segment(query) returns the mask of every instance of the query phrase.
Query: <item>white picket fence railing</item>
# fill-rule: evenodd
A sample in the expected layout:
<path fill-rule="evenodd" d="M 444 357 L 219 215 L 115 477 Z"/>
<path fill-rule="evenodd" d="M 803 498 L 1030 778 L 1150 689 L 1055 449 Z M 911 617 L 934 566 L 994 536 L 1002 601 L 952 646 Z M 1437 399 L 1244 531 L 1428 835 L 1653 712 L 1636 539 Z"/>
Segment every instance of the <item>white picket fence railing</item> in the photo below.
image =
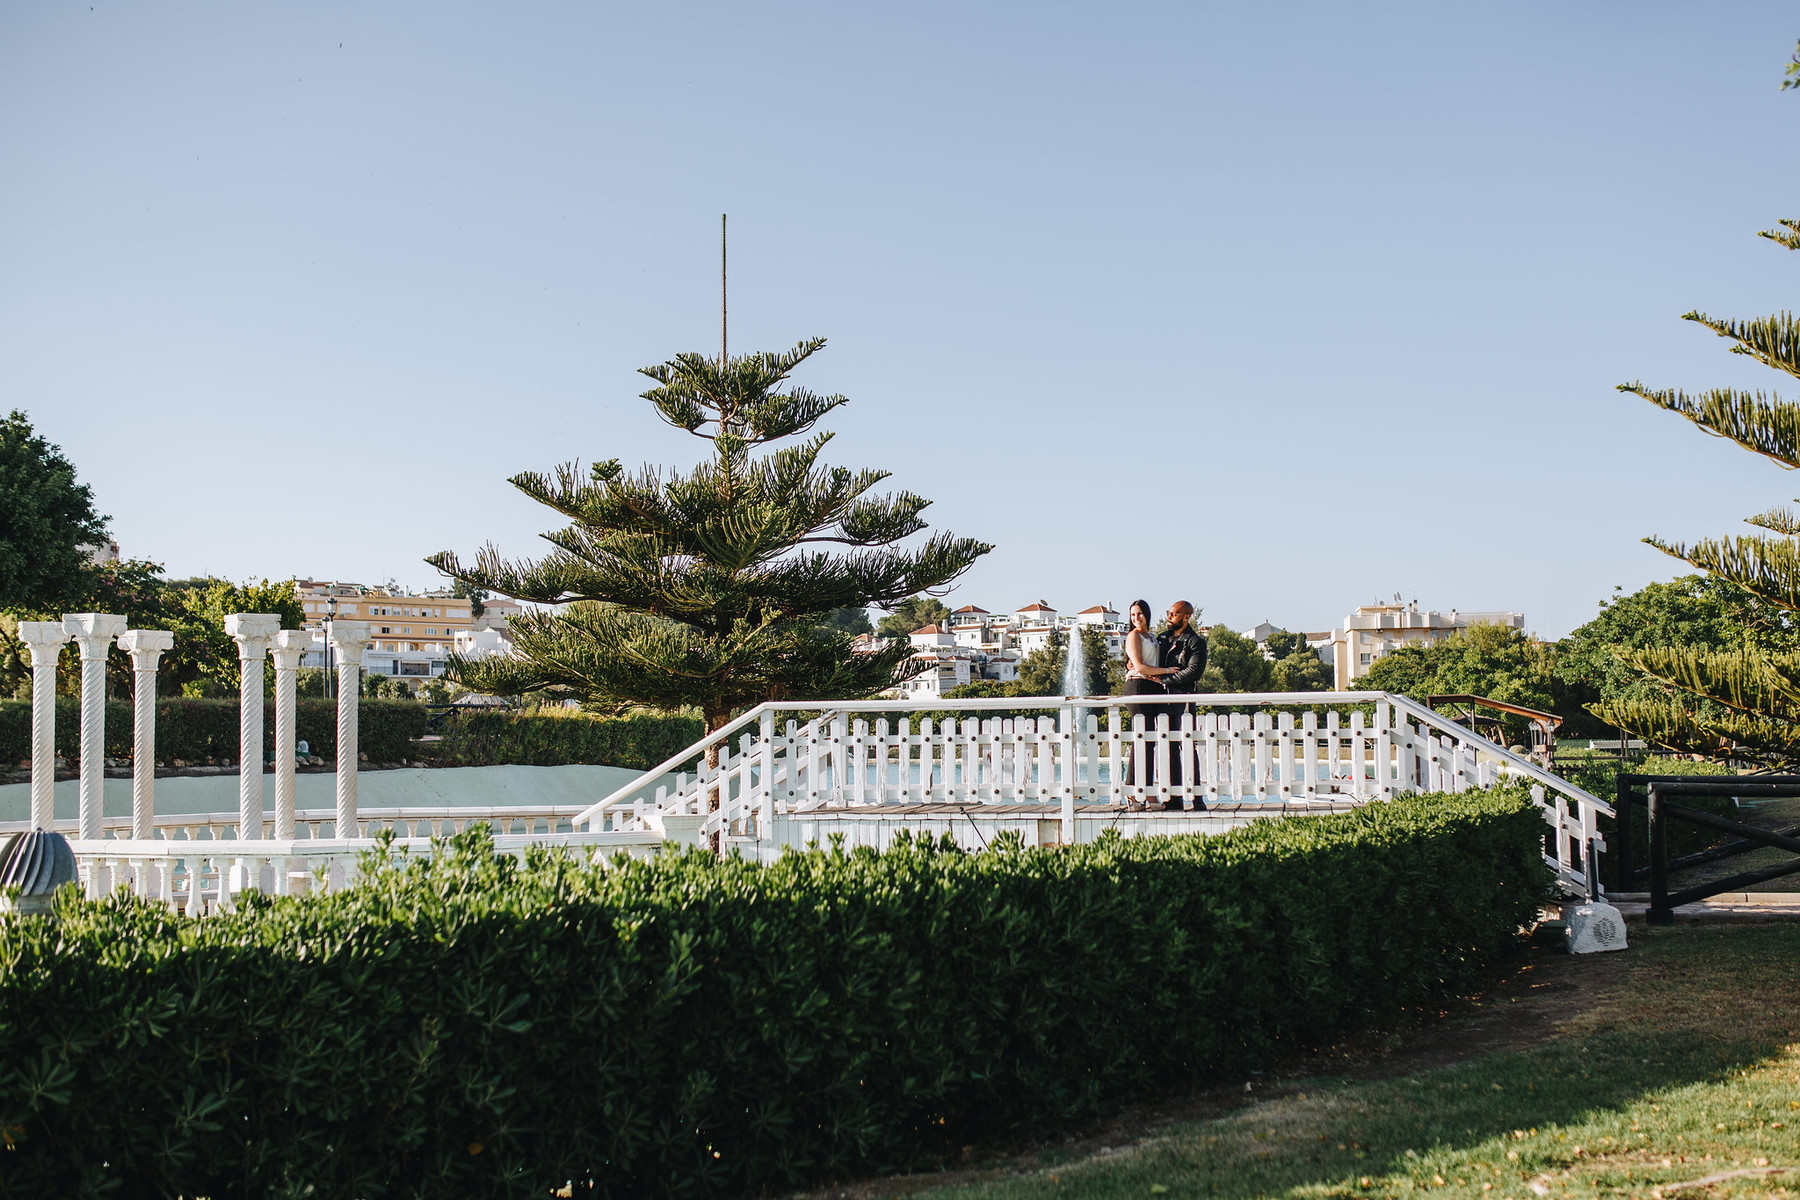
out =
<path fill-rule="evenodd" d="M 804 815 L 815 829 L 819 817 L 956 805 L 975 810 L 1005 806 L 1024 820 L 1059 819 L 1064 843 L 1077 841 L 1079 812 L 1092 807 L 1300 812 L 1378 801 L 1417 792 L 1452 792 L 1490 785 L 1504 776 L 1527 780 L 1553 832 L 1546 856 L 1566 890 L 1597 894 L 1592 857 L 1605 849 L 1596 818 L 1612 811 L 1610 804 L 1411 700 L 1384 692 L 1200 695 L 1180 697 L 1021 698 L 938 700 L 931 709 L 955 713 L 949 720 L 912 719 L 922 708 L 918 701 L 861 701 L 830 705 L 783 703 L 761 705 L 577 815 L 575 827 L 617 832 L 648 828 L 670 814 L 699 817 L 702 834 L 769 858 L 785 843 L 782 825 Z M 674 767 L 709 757 L 692 776 L 681 775 L 673 789 L 654 783 Z M 1164 711 L 1151 718 L 1133 706 L 1194 705 L 1172 723 Z M 1043 709 L 1042 716 L 982 715 L 1022 709 Z"/>

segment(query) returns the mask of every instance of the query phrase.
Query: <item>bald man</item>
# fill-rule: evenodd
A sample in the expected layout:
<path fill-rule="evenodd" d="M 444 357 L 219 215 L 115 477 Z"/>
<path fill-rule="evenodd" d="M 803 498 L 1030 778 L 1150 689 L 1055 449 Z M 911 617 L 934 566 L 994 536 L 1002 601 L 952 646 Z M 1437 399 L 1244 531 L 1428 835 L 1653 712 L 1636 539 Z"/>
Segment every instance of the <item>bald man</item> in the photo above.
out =
<path fill-rule="evenodd" d="M 1169 606 L 1163 631 L 1158 636 L 1158 663 L 1168 671 L 1159 678 L 1171 695 L 1193 694 L 1207 665 L 1208 641 L 1192 627 L 1194 608 L 1188 601 L 1180 600 Z M 1186 703 L 1166 706 L 1171 728 L 1178 728 L 1183 714 L 1191 709 Z M 1172 756 L 1170 783 L 1178 785 L 1184 781 L 1183 763 L 1180 756 Z M 1181 808 L 1180 800 L 1172 798 L 1165 807 Z M 1196 811 L 1204 805 L 1197 796 L 1193 801 Z"/>

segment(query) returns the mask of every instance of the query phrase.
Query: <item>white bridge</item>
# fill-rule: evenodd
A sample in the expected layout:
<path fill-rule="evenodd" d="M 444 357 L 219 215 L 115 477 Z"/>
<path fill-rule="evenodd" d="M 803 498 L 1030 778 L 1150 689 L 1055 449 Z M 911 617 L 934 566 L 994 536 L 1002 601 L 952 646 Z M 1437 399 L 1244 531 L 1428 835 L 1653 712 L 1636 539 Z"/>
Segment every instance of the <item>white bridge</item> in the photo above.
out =
<path fill-rule="evenodd" d="M 770 703 L 761 705 L 579 814 L 576 827 L 609 831 L 658 830 L 672 817 L 699 818 L 702 837 L 767 862 L 784 851 L 841 836 L 844 846 L 885 847 L 900 829 L 951 837 L 973 849 L 1010 830 L 1027 845 L 1087 843 L 1109 828 L 1132 835 L 1220 831 L 1266 816 L 1330 813 L 1419 792 L 1456 792 L 1510 778 L 1528 784 L 1551 830 L 1545 855 L 1565 890 L 1598 895 L 1594 856 L 1606 849 L 1596 819 L 1612 806 L 1520 756 L 1405 697 L 1380 692 L 938 700 L 930 707 L 950 718 L 918 719 L 918 701 L 863 701 L 834 704 Z M 672 769 L 702 759 L 694 774 L 679 776 L 674 789 L 654 783 Z M 1185 709 L 1172 723 L 1166 707 Z"/>
<path fill-rule="evenodd" d="M 513 806 L 361 810 L 357 798 L 357 706 L 366 624 L 336 621 L 331 635 L 339 660 L 336 809 L 297 812 L 294 803 L 295 681 L 302 639 L 269 614 L 233 614 L 225 622 L 241 648 L 239 812 L 161 816 L 154 811 L 155 673 L 172 634 L 126 630 L 124 617 L 78 613 L 59 622 L 20 622 L 20 636 L 33 658 L 32 827 L 54 828 L 54 686 L 56 657 L 71 639 L 82 648 L 80 812 L 70 831 L 83 886 L 94 897 L 121 885 L 197 914 L 231 907 L 244 889 L 284 894 L 345 886 L 364 852 L 385 844 L 417 854 L 474 821 L 490 824 L 499 850 L 521 856 L 533 845 L 563 846 L 592 858 L 653 853 L 664 841 L 772 860 L 788 849 L 840 840 L 847 846 L 885 847 L 903 829 L 979 848 L 1008 833 L 1030 846 L 1090 842 L 1111 828 L 1126 836 L 1219 832 L 1266 816 L 1332 813 L 1420 792 L 1456 792 L 1510 778 L 1527 783 L 1547 822 L 1546 859 L 1571 894 L 1597 895 L 1598 816 L 1613 808 L 1536 764 L 1404 697 L 1377 692 L 937 700 L 929 708 L 950 718 L 921 717 L 919 701 L 762 704 L 589 807 Z M 133 654 L 135 677 L 133 816 L 108 820 L 102 814 L 105 654 L 114 641 Z M 276 666 L 273 812 L 263 806 L 263 668 L 272 651 Z M 691 763 L 696 768 L 667 787 L 666 774 Z"/>

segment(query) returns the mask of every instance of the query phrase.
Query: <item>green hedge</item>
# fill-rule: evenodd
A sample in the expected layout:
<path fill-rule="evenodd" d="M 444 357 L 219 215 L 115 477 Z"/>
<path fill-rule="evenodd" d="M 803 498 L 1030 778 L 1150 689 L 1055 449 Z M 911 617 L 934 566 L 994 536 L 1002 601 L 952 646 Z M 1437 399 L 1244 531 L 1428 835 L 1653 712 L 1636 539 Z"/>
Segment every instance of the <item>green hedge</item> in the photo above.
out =
<path fill-rule="evenodd" d="M 581 1195 L 666 1196 L 781 1189 L 835 1177 L 917 1167 L 980 1139 L 1048 1129 L 1213 1069 L 1249 1067 L 1351 1027 L 1454 996 L 1482 961 L 1506 951 L 1545 893 L 1540 817 L 1520 790 L 1400 800 L 1340 816 L 1265 822 L 1216 838 L 1118 839 L 1070 849 L 1017 850 L 1016 838 L 980 855 L 922 841 L 885 852 L 790 854 L 769 868 L 693 853 L 591 868 L 539 851 L 527 866 L 493 856 L 478 833 L 434 860 L 371 874 L 359 888 L 317 898 L 249 898 L 241 912 L 192 922 L 148 901 L 59 897 L 60 923 L 0 919 L 0 1130 L 0 1196 L 95 1194 L 118 1182 L 116 1195 L 538 1197 L 572 1179 Z"/>
<path fill-rule="evenodd" d="M 570 710 L 548 709 L 533 713 L 474 710 L 453 714 L 443 730 L 443 740 L 429 749 L 435 760 L 446 766 L 597 764 L 645 771 L 700 740 L 705 730 L 701 719 L 679 715 L 637 714 L 618 718 L 598 717 Z"/>
<path fill-rule="evenodd" d="M 157 758 L 166 764 L 179 759 L 190 764 L 237 759 L 239 707 L 236 700 L 196 700 L 167 698 L 157 701 Z M 415 757 L 411 742 L 425 733 L 427 710 L 416 702 L 362 700 L 358 717 L 359 749 L 375 762 L 390 762 Z M 335 755 L 336 701 L 300 699 L 296 711 L 297 738 L 307 742 L 312 753 L 329 759 Z M 29 701 L 0 701 L 0 762 L 10 767 L 29 759 L 31 717 Z M 130 703 L 109 700 L 106 710 L 106 755 L 125 759 L 132 756 L 133 720 Z M 79 702 L 64 696 L 57 701 L 56 739 L 57 751 L 73 764 L 79 752 Z M 273 705 L 264 710 L 264 750 L 273 749 Z"/>

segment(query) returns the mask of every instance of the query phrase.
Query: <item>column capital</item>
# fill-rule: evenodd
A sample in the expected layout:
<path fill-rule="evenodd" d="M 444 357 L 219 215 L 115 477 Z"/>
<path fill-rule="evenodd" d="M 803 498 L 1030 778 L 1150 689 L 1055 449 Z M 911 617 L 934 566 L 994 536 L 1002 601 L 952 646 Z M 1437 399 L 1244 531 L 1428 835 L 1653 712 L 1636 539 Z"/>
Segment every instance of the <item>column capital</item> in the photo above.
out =
<path fill-rule="evenodd" d="M 240 662 L 260 662 L 268 652 L 270 641 L 280 629 L 280 614 L 232 613 L 224 617 L 224 631 L 238 642 Z"/>
<path fill-rule="evenodd" d="M 118 647 L 131 655 L 135 672 L 156 671 L 161 654 L 173 648 L 174 632 L 163 630 L 131 629 L 119 634 L 116 640 Z"/>
<path fill-rule="evenodd" d="M 123 615 L 99 613 L 63 614 L 63 626 L 68 636 L 79 644 L 83 660 L 103 659 L 109 646 L 118 635 L 124 632 L 129 619 Z"/>
<path fill-rule="evenodd" d="M 302 656 L 312 647 L 312 635 L 309 631 L 299 630 L 278 630 L 273 637 L 271 652 L 277 670 L 297 670 Z"/>
<path fill-rule="evenodd" d="M 371 626 L 369 622 L 351 621 L 332 621 L 329 625 L 329 637 L 331 645 L 337 650 L 343 663 L 361 667 L 363 654 L 371 642 Z"/>
<path fill-rule="evenodd" d="M 18 635 L 21 641 L 30 648 L 33 666 L 53 666 L 62 648 L 71 638 L 62 621 L 19 621 L 18 626 Z"/>

